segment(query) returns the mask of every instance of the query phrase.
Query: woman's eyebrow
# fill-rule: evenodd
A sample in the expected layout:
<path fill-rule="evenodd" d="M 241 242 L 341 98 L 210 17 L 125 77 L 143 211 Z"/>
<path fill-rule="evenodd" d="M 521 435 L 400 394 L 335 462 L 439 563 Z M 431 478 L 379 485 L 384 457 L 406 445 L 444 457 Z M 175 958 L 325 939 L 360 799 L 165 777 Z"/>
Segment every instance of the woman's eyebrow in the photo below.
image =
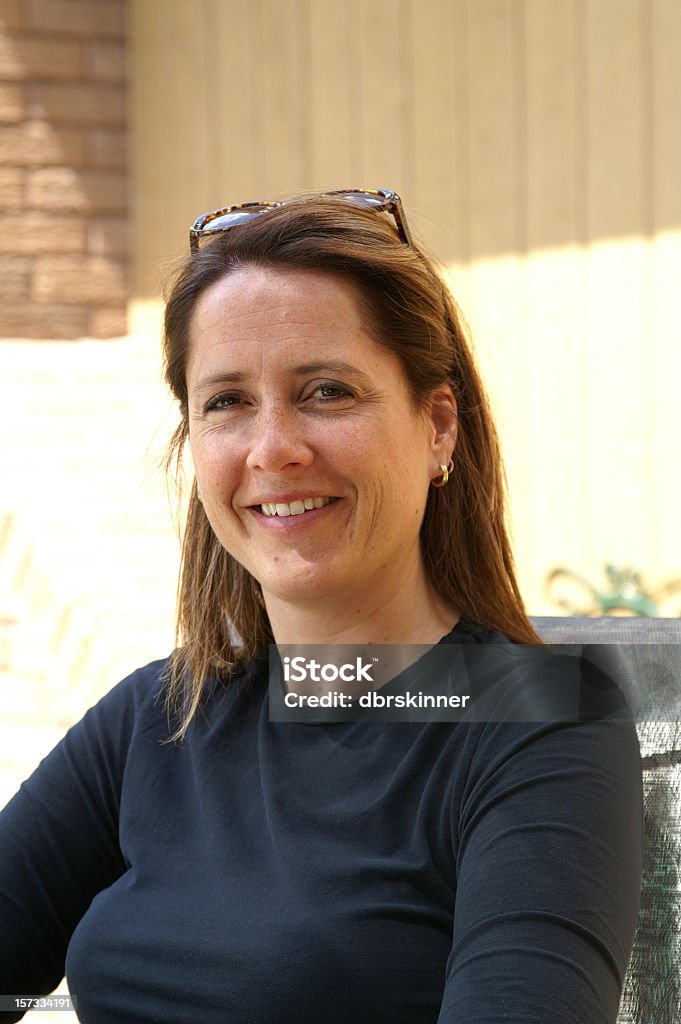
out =
<path fill-rule="evenodd" d="M 202 377 L 191 390 L 191 394 L 195 394 L 205 388 L 220 385 L 232 383 L 242 383 L 247 379 L 247 375 L 240 371 L 234 371 L 232 372 L 220 372 Z"/>
<path fill-rule="evenodd" d="M 354 365 L 343 361 L 337 360 L 328 361 L 322 360 L 303 364 L 294 368 L 293 372 L 297 375 L 302 375 L 321 372 L 327 373 L 348 374 L 367 380 L 369 379 L 364 372 Z"/>
<path fill-rule="evenodd" d="M 301 376 L 312 373 L 328 373 L 344 375 L 349 374 L 364 381 L 369 382 L 369 377 L 361 370 L 352 364 L 342 361 L 332 360 L 306 363 L 293 367 L 291 372 L 296 376 Z M 231 384 L 248 382 L 250 375 L 241 371 L 225 372 L 221 371 L 201 378 L 192 389 L 192 395 L 206 388 Z"/>

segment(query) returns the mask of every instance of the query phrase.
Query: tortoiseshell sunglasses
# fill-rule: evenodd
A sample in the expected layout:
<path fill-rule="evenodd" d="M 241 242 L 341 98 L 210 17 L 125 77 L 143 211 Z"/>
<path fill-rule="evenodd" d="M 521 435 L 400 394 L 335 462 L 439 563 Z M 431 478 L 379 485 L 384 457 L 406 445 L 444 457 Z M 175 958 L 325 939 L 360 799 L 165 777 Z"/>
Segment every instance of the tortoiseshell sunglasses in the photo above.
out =
<path fill-rule="evenodd" d="M 400 239 L 409 246 L 413 246 L 412 238 L 407 224 L 401 200 L 398 194 L 388 189 L 341 189 L 321 193 L 311 197 L 293 197 L 280 201 L 265 201 L 236 204 L 204 214 L 196 219 L 190 230 L 190 253 L 197 253 L 202 238 L 225 233 L 234 227 L 260 215 L 291 202 L 313 202 L 316 198 L 333 197 L 347 201 L 355 205 L 387 213 L 393 216 Z"/>

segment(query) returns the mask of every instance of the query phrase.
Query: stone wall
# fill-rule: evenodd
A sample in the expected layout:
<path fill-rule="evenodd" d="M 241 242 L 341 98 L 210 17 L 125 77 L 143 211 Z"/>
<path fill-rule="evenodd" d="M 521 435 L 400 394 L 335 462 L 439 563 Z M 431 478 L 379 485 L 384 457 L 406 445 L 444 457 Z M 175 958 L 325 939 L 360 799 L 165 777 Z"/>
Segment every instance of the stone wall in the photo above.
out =
<path fill-rule="evenodd" d="M 125 0 L 0 0 L 0 336 L 66 339 L 87 336 L 101 338 L 125 335 L 127 290 L 126 59 Z"/>

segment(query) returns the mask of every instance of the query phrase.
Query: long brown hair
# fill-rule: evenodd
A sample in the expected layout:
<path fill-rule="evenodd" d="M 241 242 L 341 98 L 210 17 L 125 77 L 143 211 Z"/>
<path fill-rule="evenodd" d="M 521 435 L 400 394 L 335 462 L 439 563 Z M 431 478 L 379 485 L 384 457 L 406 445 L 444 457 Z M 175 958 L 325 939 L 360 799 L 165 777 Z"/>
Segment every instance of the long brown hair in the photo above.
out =
<path fill-rule="evenodd" d="M 523 607 L 505 523 L 505 483 L 496 431 L 459 310 L 433 263 L 421 249 L 403 244 L 387 217 L 329 197 L 285 204 L 215 239 L 186 261 L 176 278 L 166 306 L 164 339 L 165 377 L 180 406 L 181 420 L 170 445 L 168 464 L 178 461 L 188 436 L 188 403 L 186 372 L 192 314 L 200 296 L 212 283 L 245 266 L 323 271 L 354 283 L 369 333 L 399 358 L 415 402 L 421 405 L 439 384 L 450 383 L 458 405 L 458 432 L 450 484 L 430 490 L 420 536 L 426 572 L 441 599 L 472 621 L 501 630 L 513 643 L 539 643 Z M 170 707 L 182 721 L 176 735 L 183 735 L 200 702 L 206 680 L 248 662 L 274 638 L 257 580 L 219 544 L 192 486 L 185 529 L 178 597 L 178 648 L 171 660 L 167 694 Z"/>

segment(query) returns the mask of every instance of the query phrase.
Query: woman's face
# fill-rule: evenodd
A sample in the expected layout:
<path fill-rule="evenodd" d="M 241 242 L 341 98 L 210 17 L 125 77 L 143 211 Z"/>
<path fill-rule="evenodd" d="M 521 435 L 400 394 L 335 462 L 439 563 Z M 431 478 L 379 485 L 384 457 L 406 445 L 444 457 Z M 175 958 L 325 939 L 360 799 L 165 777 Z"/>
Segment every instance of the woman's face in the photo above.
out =
<path fill-rule="evenodd" d="M 456 412 L 450 389 L 443 385 L 423 410 L 414 407 L 399 360 L 372 338 L 365 327 L 353 285 L 322 272 L 247 267 L 218 280 L 200 298 L 192 315 L 187 373 L 190 447 L 206 513 L 220 542 L 261 584 L 264 598 L 310 604 L 331 596 L 367 604 L 380 600 L 420 569 L 419 533 L 430 483 L 453 450 Z"/>

